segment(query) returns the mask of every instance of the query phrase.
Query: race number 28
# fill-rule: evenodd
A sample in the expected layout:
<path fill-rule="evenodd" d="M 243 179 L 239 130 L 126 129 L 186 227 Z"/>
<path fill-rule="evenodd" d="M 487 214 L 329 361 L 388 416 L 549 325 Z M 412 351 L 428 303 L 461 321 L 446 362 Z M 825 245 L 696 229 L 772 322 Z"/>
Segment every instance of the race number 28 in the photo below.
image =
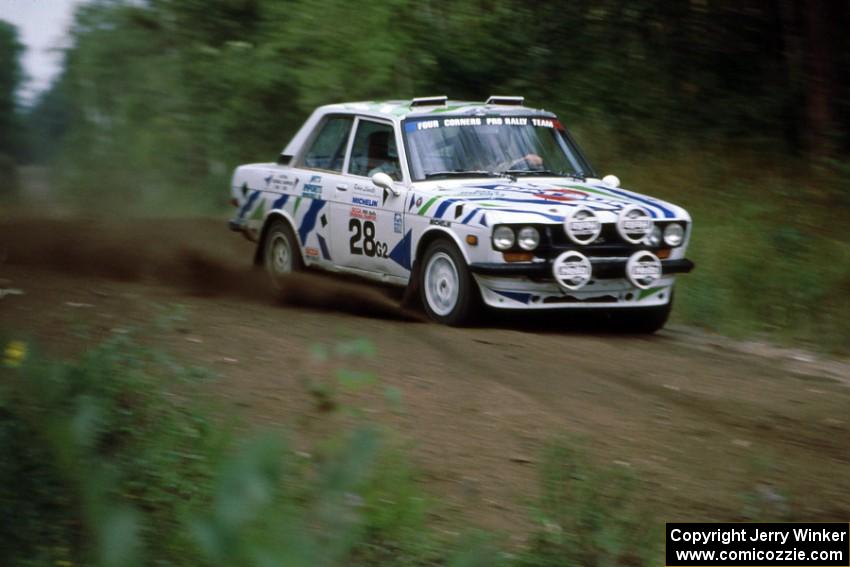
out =
<path fill-rule="evenodd" d="M 352 233 L 350 240 L 350 252 L 354 255 L 365 255 L 369 257 L 376 257 L 383 258 L 387 257 L 387 244 L 374 239 L 376 231 L 373 221 L 362 221 L 356 218 L 351 218 L 349 224 L 349 229 Z M 360 244 L 362 239 L 362 247 Z"/>

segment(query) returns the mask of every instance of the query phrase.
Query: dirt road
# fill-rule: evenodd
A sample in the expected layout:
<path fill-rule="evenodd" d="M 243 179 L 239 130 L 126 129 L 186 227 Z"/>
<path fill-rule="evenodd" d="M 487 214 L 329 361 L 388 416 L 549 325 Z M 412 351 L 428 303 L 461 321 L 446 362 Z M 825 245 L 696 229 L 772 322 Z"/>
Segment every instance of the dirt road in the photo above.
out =
<path fill-rule="evenodd" d="M 210 396 L 252 423 L 283 425 L 293 432 L 302 450 L 309 451 L 310 441 L 353 420 L 348 412 L 321 411 L 315 392 L 331 383 L 334 368 L 373 372 L 379 380 L 357 391 L 350 388 L 334 394 L 333 402 L 362 409 L 370 419 L 393 426 L 407 442 L 429 491 L 444 500 L 437 512 L 450 525 L 474 525 L 521 535 L 528 529 L 527 506 L 536 494 L 536 465 L 545 442 L 563 434 L 584 440 L 594 460 L 634 469 L 642 479 L 641 490 L 656 503 L 661 520 L 735 520 L 752 504 L 792 519 L 848 521 L 850 506 L 850 366 L 799 352 L 738 343 L 676 326 L 652 337 L 621 336 L 570 323 L 555 325 L 522 317 L 497 318 L 478 328 L 456 329 L 426 323 L 399 308 L 396 296 L 378 288 L 310 275 L 292 282 L 282 300 L 268 291 L 261 275 L 249 270 L 252 245 L 227 231 L 223 221 L 202 219 L 111 221 L 8 218 L 0 222 L 0 289 L 20 289 L 24 294 L 0 298 L 0 329 L 34 339 L 57 353 L 72 352 L 87 344 L 73 329 L 84 324 L 95 338 L 152 323 L 158 316 L 176 319 L 172 328 L 156 338 L 178 356 L 216 371 L 221 377 L 207 386 Z M 375 356 L 316 356 L 320 349 L 350 345 L 352 340 Z"/>

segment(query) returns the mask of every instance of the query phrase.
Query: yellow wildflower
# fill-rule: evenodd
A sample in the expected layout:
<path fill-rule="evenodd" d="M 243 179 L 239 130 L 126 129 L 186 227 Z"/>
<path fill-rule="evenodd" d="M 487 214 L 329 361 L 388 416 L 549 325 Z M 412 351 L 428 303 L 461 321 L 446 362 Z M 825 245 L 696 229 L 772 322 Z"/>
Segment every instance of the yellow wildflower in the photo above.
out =
<path fill-rule="evenodd" d="M 20 367 L 26 358 L 27 352 L 27 345 L 22 341 L 11 341 L 6 346 L 4 351 L 3 364 L 10 367 Z"/>

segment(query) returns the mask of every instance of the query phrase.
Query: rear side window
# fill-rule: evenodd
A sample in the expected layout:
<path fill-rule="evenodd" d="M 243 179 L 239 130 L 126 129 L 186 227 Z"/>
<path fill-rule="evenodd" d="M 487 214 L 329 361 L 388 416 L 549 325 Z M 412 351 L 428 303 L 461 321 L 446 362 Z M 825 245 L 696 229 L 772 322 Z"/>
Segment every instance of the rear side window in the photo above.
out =
<path fill-rule="evenodd" d="M 341 172 L 344 160 L 348 137 L 354 120 L 350 117 L 331 117 L 325 121 L 304 157 L 303 162 L 304 167 Z"/>

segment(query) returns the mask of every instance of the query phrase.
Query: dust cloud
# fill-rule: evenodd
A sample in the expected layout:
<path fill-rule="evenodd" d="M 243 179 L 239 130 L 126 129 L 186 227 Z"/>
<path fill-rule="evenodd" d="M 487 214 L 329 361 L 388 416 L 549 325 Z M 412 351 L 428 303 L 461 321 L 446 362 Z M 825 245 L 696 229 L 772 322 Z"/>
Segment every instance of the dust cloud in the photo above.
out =
<path fill-rule="evenodd" d="M 0 277 L 5 265 L 38 268 L 46 277 L 55 272 L 87 278 L 169 286 L 189 295 L 212 297 L 224 296 L 274 305 L 341 312 L 370 317 L 414 321 L 424 320 L 422 314 L 401 306 L 400 294 L 376 286 L 313 272 L 294 274 L 275 287 L 262 270 L 252 266 L 254 244 L 229 231 L 224 222 L 207 219 L 58 219 L 19 218 L 0 221 Z"/>

